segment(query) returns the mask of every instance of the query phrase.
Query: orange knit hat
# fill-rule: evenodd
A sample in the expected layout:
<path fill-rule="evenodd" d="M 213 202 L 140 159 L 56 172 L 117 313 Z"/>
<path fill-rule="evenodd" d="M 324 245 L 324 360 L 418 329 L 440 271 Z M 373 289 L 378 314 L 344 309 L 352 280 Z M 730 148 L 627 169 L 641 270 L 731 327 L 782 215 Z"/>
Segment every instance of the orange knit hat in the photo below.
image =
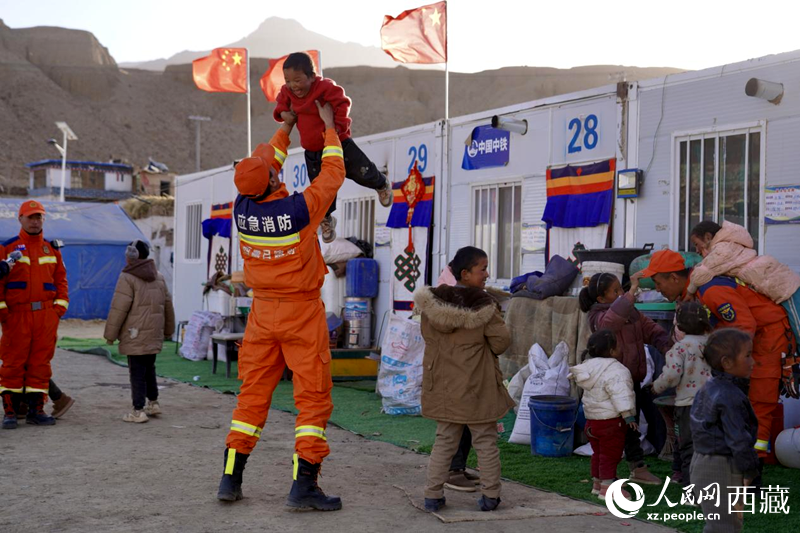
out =
<path fill-rule="evenodd" d="M 275 156 L 274 148 L 270 144 L 262 143 L 257 146 L 251 156 L 240 161 L 236 166 L 234 180 L 236 187 L 240 194 L 247 196 L 256 196 L 262 194 L 267 188 L 269 184 L 270 174 L 270 168 Z"/>

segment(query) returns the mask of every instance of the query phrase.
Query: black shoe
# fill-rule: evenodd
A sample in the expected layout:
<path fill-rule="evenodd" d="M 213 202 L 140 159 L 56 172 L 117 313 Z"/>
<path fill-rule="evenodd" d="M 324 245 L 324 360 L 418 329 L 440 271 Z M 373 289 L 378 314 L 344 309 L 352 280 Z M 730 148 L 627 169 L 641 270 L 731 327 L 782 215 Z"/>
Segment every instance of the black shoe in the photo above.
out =
<path fill-rule="evenodd" d="M 443 497 L 438 499 L 429 498 L 425 498 L 424 503 L 424 507 L 426 512 L 437 512 L 446 505 L 446 499 L 447 498 Z"/>
<path fill-rule="evenodd" d="M 501 498 L 490 498 L 484 495 L 478 500 L 478 505 L 481 511 L 494 511 L 498 507 L 501 502 Z"/>
<path fill-rule="evenodd" d="M 291 508 L 298 510 L 307 510 L 334 511 L 342 509 L 342 502 L 340 498 L 335 496 L 326 496 L 317 484 L 317 480 L 320 464 L 313 464 L 295 455 L 294 460 L 295 473 L 294 480 L 286 505 Z"/>
<path fill-rule="evenodd" d="M 16 429 L 18 426 L 16 414 L 13 416 L 4 415 L 2 425 L 2 429 Z"/>
<path fill-rule="evenodd" d="M 249 455 L 240 453 L 231 448 L 225 450 L 224 458 L 224 472 L 219 487 L 217 498 L 221 501 L 231 502 L 243 499 L 242 485 L 243 479 L 243 473 Z"/>
<path fill-rule="evenodd" d="M 38 392 L 33 393 L 27 393 L 26 397 L 28 405 L 28 412 L 26 416 L 26 423 L 34 425 L 47 426 L 55 425 L 56 421 L 52 416 L 48 415 L 44 412 L 45 394 Z"/>

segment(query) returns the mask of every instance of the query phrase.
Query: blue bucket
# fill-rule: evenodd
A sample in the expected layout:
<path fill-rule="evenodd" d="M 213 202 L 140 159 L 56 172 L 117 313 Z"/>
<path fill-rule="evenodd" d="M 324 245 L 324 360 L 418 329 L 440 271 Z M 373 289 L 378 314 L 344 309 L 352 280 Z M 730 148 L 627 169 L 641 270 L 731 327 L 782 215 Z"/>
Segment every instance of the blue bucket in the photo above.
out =
<path fill-rule="evenodd" d="M 576 422 L 578 402 L 574 398 L 567 396 L 544 395 L 530 397 L 528 404 L 530 411 L 531 435 L 531 454 L 549 457 L 558 457 L 569 456 L 573 449 L 574 427 Z"/>

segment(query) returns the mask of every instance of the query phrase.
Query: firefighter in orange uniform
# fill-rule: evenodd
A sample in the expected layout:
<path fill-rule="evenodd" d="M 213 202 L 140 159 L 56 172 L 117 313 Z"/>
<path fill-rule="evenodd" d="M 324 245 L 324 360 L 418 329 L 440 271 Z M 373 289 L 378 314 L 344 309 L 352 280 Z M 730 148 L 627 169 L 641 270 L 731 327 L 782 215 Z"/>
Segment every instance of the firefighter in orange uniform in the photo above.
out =
<path fill-rule="evenodd" d="M 238 360 L 241 387 L 226 443 L 223 474 L 218 493 L 219 501 L 236 501 L 243 497 L 241 487 L 245 464 L 264 428 L 273 392 L 287 366 L 292 370 L 295 403 L 299 413 L 296 419 L 293 483 L 286 505 L 298 509 L 337 510 L 342 506 L 340 498 L 326 496 L 316 483 L 322 460 L 329 454 L 326 433 L 327 422 L 333 409 L 331 394 L 330 354 L 325 310 L 320 293 L 326 271 L 317 236 L 317 229 L 345 177 L 343 153 L 334 125 L 333 111 L 330 105 L 316 104 L 326 127 L 321 173 L 302 194 L 290 194 L 279 179 L 279 172 L 284 161 L 294 120 L 286 121 L 268 144 L 260 144 L 249 158 L 245 158 L 236 166 L 234 180 L 239 193 L 234 205 L 234 221 L 238 231 L 246 284 L 254 290 L 254 298 Z"/>
<path fill-rule="evenodd" d="M 734 327 L 750 334 L 753 338 L 753 357 L 755 364 L 750 380 L 749 397 L 758 420 L 758 434 L 755 448 L 761 459 L 767 456 L 773 418 L 778 404 L 782 375 L 782 360 L 795 354 L 794 337 L 784 308 L 763 295 L 727 276 L 717 276 L 699 288 L 696 297 L 711 313 L 712 322 L 717 328 Z M 689 271 L 685 269 L 683 257 L 676 252 L 664 250 L 655 253 L 644 273 L 645 277 L 652 277 L 657 289 L 671 301 L 679 301 L 685 298 L 689 280 Z"/>
<path fill-rule="evenodd" d="M 24 397 L 28 405 L 26 423 L 37 425 L 54 425 L 56 420 L 43 412 L 52 373 L 50 363 L 55 351 L 58 324 L 68 307 L 68 286 L 65 267 L 58 247 L 43 238 L 45 208 L 37 201 L 25 200 L 20 207 L 19 218 L 21 229 L 19 235 L 0 245 L 0 259 L 4 259 L 16 250 L 23 254 L 7 277 L 0 280 L 0 318 L 3 334 L 0 342 L 3 364 L 0 368 L 0 388 L 4 409 L 3 429 L 17 428 L 16 408 Z"/>

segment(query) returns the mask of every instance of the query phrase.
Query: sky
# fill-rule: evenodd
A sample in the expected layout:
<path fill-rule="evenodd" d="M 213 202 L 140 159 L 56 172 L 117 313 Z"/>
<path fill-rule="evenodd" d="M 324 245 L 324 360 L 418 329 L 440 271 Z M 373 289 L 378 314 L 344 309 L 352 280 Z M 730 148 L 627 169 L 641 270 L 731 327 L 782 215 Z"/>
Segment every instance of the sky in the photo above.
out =
<path fill-rule="evenodd" d="M 800 49 L 800 35 L 796 29 L 796 19 L 777 3 L 709 0 L 632 1 L 541 0 L 449 0 L 448 5 L 448 43 L 449 67 L 452 71 L 473 72 L 510 66 L 545 66 L 563 68 L 585 65 L 608 64 L 644 67 L 674 67 L 695 70 Z M 91 31 L 119 63 L 157 59 L 185 50 L 207 50 L 236 41 L 255 30 L 264 19 L 274 16 L 298 20 L 305 28 L 338 40 L 380 47 L 379 31 L 384 15 L 396 16 L 404 10 L 420 6 L 412 0 L 355 0 L 351 1 L 289 0 L 222 0 L 0 0 L 0 17 L 8 27 L 55 26 Z"/>

